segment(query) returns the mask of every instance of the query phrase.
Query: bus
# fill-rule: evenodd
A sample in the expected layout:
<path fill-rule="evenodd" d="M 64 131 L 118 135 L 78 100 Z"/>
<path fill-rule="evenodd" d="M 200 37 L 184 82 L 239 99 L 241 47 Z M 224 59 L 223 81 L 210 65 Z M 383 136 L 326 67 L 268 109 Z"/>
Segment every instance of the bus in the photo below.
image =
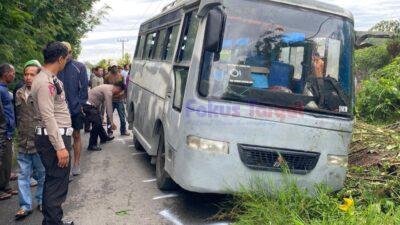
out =
<path fill-rule="evenodd" d="M 355 42 L 354 21 L 351 13 L 337 6 L 310 0 L 178 0 L 163 9 L 160 14 L 141 24 L 128 85 L 127 118 L 134 135 L 134 144 L 147 152 L 156 168 L 157 186 L 163 190 L 171 190 L 179 186 L 189 191 L 201 193 L 229 193 L 251 185 L 254 179 L 262 178 L 281 185 L 287 173 L 302 188 L 311 190 L 318 184 L 325 184 L 333 190 L 340 190 L 343 186 L 347 170 L 349 146 L 351 142 L 354 120 L 354 79 L 352 71 L 352 62 Z"/>

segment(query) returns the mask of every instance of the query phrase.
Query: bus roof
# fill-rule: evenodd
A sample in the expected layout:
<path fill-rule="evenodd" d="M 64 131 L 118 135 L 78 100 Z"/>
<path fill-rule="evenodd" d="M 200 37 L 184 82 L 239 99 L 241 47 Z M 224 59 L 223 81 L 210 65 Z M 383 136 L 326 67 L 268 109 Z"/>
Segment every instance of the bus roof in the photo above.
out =
<path fill-rule="evenodd" d="M 349 11 L 341 7 L 332 4 L 324 3 L 319 1 L 313 0 L 263 0 L 266 2 L 272 2 L 294 6 L 303 8 L 310 9 L 317 11 L 324 12 L 344 17 L 349 19 L 354 22 L 353 14 Z M 228 0 L 175 0 L 175 1 L 166 6 L 161 13 L 154 17 L 144 22 L 143 24 L 146 24 L 170 12 L 182 7 L 187 6 L 194 5 L 192 4 L 203 2 L 201 3 L 214 2 L 219 2 L 223 3 L 225 1 L 230 1 Z"/>

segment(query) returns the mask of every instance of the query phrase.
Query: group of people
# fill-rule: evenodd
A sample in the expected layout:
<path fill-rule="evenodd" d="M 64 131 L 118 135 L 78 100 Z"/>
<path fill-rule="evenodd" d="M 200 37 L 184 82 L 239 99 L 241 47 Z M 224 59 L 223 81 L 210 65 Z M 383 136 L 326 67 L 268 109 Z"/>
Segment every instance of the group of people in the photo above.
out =
<path fill-rule="evenodd" d="M 14 195 L 18 195 L 20 208 L 15 215 L 16 219 L 22 219 L 30 215 L 33 211 L 32 199 L 30 189 L 32 177 L 37 183 L 36 196 L 38 208 L 44 214 L 42 225 L 50 225 L 73 224 L 73 222 L 63 221 L 63 213 L 61 205 L 66 199 L 71 175 L 76 176 L 80 174 L 81 131 L 85 125 L 85 130 L 90 132 L 88 151 L 101 151 L 97 141 L 103 144 L 114 139 L 112 131 L 117 130 L 112 114 L 117 108 L 121 124 L 121 135 L 130 135 L 126 130 L 124 99 L 127 80 L 123 73 L 124 69 L 114 65 L 109 68 L 107 74 L 103 74 L 103 69 L 98 67 L 93 70 L 94 74 L 88 79 L 85 65 L 72 58 L 72 48 L 69 43 L 53 41 L 47 44 L 43 50 L 44 66 L 36 60 L 31 60 L 25 63 L 23 69 L 23 81 L 19 82 L 12 95 L 8 90 L 8 85 L 14 82 L 15 76 L 15 67 L 7 62 L 0 65 L 0 201 L 9 199 Z M 13 142 L 18 152 L 17 159 L 19 167 L 18 180 L 18 190 L 13 190 L 10 185 L 13 151 Z M 108 134 L 103 126 L 103 120 L 104 110 L 107 116 Z M 74 152 L 73 163 L 70 159 L 72 149 Z"/>

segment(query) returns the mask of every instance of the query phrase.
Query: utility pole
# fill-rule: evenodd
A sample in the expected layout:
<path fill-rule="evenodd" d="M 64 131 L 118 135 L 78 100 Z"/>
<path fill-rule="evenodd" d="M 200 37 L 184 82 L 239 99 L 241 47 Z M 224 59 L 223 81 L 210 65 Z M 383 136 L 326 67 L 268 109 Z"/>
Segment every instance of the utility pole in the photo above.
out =
<path fill-rule="evenodd" d="M 126 39 L 121 38 L 117 39 L 117 43 L 118 42 L 122 43 L 122 60 L 124 58 L 125 52 L 125 43 L 129 42 L 129 39 Z"/>

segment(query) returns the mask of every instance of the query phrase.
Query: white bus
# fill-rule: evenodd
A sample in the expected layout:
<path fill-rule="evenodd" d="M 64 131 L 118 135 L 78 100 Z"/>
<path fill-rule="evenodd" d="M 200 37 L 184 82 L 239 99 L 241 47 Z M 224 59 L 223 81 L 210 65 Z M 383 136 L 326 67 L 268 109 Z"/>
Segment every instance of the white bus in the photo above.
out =
<path fill-rule="evenodd" d="M 352 72 L 352 61 L 355 38 L 352 14 L 342 8 L 310 0 L 178 0 L 167 7 L 160 14 L 141 25 L 130 76 L 127 107 L 129 124 L 134 134 L 135 146 L 141 146 L 149 154 L 156 165 L 157 184 L 160 189 L 171 189 L 179 185 L 186 190 L 203 193 L 224 193 L 237 190 L 250 184 L 254 178 L 268 179 L 279 184 L 283 178 L 283 165 L 287 166 L 291 175 L 302 188 L 312 188 L 317 184 L 323 183 L 335 190 L 342 189 L 346 175 L 349 145 L 351 141 L 354 118 L 354 78 Z"/>

